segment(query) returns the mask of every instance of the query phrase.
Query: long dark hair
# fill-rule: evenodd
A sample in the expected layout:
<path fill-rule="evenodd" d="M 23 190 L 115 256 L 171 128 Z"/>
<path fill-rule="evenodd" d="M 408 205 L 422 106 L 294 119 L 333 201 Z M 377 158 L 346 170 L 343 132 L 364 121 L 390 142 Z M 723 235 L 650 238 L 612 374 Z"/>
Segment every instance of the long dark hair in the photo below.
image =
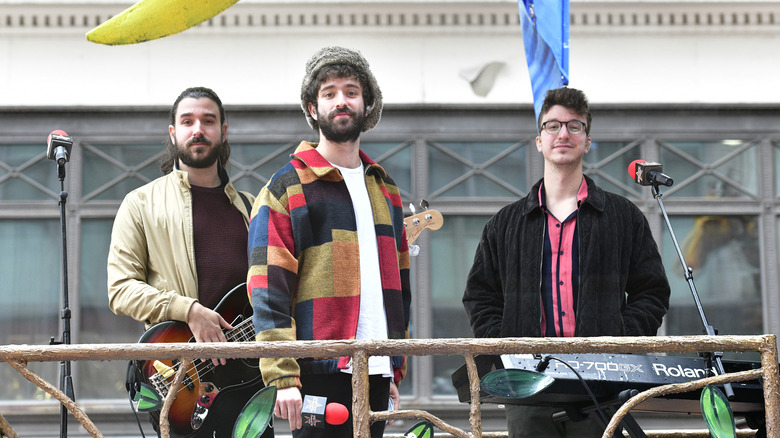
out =
<path fill-rule="evenodd" d="M 177 111 L 180 102 L 186 98 L 195 98 L 193 99 L 207 98 L 215 102 L 218 106 L 220 117 L 220 127 L 227 123 L 226 114 L 221 100 L 213 90 L 205 87 L 191 87 L 183 91 L 176 99 L 169 113 L 169 121 L 170 125 L 175 125 Z M 164 148 L 162 157 L 160 159 L 160 168 L 163 174 L 168 174 L 173 170 L 175 161 L 178 157 L 177 147 L 173 143 L 169 134 L 163 142 Z M 223 168 L 227 165 L 230 155 L 230 144 L 226 138 L 222 144 L 219 159 L 219 163 Z"/>

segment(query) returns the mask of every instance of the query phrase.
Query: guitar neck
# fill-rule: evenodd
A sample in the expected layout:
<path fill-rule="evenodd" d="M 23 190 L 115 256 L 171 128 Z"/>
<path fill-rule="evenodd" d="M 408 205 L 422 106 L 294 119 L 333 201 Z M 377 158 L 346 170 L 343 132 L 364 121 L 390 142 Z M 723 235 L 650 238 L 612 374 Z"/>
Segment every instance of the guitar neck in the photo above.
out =
<path fill-rule="evenodd" d="M 242 320 L 241 322 L 234 326 L 234 328 L 225 332 L 225 335 L 228 342 L 245 342 L 254 340 L 254 329 L 251 318 L 247 318 Z"/>

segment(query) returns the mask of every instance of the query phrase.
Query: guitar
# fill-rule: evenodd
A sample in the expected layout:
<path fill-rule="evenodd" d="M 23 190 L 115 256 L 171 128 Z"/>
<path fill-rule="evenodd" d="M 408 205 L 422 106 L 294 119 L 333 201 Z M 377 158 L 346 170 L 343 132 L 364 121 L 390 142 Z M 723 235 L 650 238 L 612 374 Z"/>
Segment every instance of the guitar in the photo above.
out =
<path fill-rule="evenodd" d="M 426 211 L 404 218 L 404 225 L 406 229 L 407 242 L 410 246 L 414 242 L 425 229 L 437 230 L 443 225 L 443 216 L 438 210 L 425 210 Z"/>
<path fill-rule="evenodd" d="M 195 434 L 204 422 L 216 398 L 222 393 L 229 398 L 229 391 L 263 382 L 257 360 L 228 359 L 225 365 L 214 366 L 211 361 L 193 361 L 186 373 L 183 382 L 169 411 L 169 421 L 171 433 L 186 436 Z M 242 283 L 228 292 L 214 309 L 227 321 L 232 321 L 233 330 L 223 330 L 228 342 L 239 342 L 254 341 L 255 332 L 251 317 L 252 309 L 247 296 L 246 284 Z M 179 360 L 137 361 L 140 369 L 140 380 L 155 389 L 161 397 L 165 398 L 179 368 Z M 193 335 L 186 323 L 178 321 L 165 321 L 150 327 L 139 339 L 138 343 L 163 343 L 194 342 Z M 156 424 L 159 424 L 159 410 L 149 412 Z"/>

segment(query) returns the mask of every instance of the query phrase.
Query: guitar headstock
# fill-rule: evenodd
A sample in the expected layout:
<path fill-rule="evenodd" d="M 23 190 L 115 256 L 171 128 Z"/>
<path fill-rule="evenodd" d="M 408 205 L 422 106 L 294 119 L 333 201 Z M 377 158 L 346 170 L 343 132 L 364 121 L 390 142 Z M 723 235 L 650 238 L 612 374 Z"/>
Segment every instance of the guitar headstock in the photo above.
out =
<path fill-rule="evenodd" d="M 407 238 L 407 242 L 410 246 L 414 242 L 425 229 L 437 230 L 443 225 L 443 217 L 439 211 L 435 210 L 426 210 L 420 213 L 404 218 L 404 225 L 406 229 Z"/>

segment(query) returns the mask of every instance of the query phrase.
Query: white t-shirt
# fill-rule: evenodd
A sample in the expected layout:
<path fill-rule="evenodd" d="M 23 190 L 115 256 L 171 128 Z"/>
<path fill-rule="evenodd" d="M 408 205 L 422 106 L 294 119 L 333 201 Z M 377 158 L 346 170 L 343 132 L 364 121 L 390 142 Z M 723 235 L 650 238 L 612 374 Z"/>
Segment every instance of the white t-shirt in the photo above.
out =
<path fill-rule="evenodd" d="M 342 173 L 350 195 L 357 222 L 357 227 L 360 261 L 360 282 L 361 286 L 359 318 L 356 339 L 388 339 L 387 320 L 384 305 L 379 265 L 378 250 L 373 214 L 366 186 L 363 165 L 357 168 L 351 169 L 333 165 Z M 369 374 L 374 375 L 380 374 L 388 377 L 392 377 L 392 369 L 389 357 L 385 356 L 370 356 L 369 361 Z M 349 368 L 343 371 L 348 373 L 352 372 L 351 362 Z"/>

